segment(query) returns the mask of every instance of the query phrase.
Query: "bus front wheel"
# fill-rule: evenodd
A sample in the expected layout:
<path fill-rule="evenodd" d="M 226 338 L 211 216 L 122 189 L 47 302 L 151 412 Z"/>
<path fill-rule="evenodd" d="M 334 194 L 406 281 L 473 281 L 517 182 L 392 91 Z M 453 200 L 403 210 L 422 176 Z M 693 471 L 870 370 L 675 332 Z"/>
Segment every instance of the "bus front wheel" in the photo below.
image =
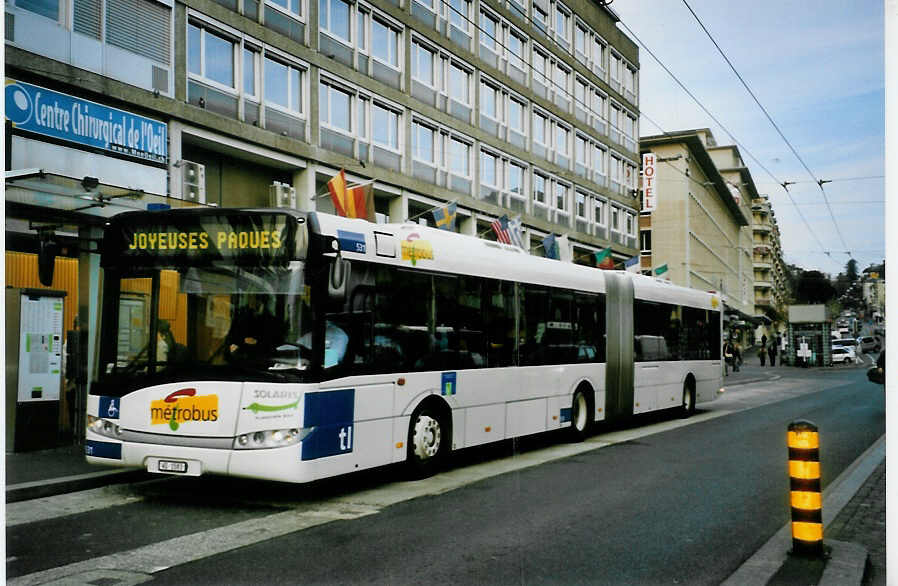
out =
<path fill-rule="evenodd" d="M 451 440 L 445 415 L 431 405 L 421 405 L 414 411 L 411 418 L 408 439 L 408 461 L 411 474 L 414 478 L 424 478 L 435 474 L 443 466 L 448 453 Z"/>

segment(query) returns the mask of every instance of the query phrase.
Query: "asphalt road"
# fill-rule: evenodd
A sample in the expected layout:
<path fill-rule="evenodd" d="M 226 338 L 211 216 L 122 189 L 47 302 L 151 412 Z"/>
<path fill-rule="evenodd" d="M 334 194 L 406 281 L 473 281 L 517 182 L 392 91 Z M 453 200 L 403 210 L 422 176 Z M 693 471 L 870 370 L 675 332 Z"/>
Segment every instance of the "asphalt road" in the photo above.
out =
<path fill-rule="evenodd" d="M 570 446 L 553 436 L 462 453 L 452 471 L 421 482 L 393 482 L 395 469 L 360 474 L 303 487 L 213 479 L 191 482 L 163 480 L 104 492 L 110 504 L 90 510 L 73 495 L 74 514 L 51 514 L 7 528 L 7 576 L 28 584 L 52 576 L 35 572 L 58 570 L 59 576 L 86 571 L 93 567 L 125 567 L 160 584 L 367 583 L 525 584 L 558 583 L 719 584 L 789 520 L 786 427 L 793 419 L 807 418 L 820 426 L 822 471 L 824 487 L 885 431 L 883 388 L 869 384 L 861 368 L 808 372 L 803 378 L 734 387 L 685 426 L 669 418 L 642 420 L 643 426 L 598 435 L 585 445 Z M 554 451 L 589 449 L 527 468 L 515 469 L 514 463 Z M 633 440 L 604 440 L 623 434 Z"/>

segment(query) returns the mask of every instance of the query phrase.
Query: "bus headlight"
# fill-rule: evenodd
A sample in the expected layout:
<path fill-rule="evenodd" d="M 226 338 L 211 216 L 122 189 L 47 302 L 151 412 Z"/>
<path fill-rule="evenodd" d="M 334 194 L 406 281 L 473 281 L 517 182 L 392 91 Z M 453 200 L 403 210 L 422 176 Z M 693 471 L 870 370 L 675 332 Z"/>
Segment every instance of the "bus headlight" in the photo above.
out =
<path fill-rule="evenodd" d="M 311 433 L 312 428 L 291 428 L 289 429 L 283 429 L 259 431 L 240 435 L 235 438 L 233 444 L 233 448 L 240 450 L 273 448 L 289 446 L 300 442 Z"/>
<path fill-rule="evenodd" d="M 122 433 L 120 426 L 108 420 L 94 416 L 88 414 L 87 419 L 87 429 L 92 432 L 104 436 L 118 439 Z"/>

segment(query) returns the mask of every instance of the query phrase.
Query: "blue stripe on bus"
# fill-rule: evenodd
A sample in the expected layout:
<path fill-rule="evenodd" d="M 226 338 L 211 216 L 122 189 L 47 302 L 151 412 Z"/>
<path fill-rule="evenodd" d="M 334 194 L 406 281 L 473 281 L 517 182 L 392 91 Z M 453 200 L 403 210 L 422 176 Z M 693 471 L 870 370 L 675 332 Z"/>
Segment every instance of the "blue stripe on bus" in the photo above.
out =
<path fill-rule="evenodd" d="M 340 250 L 358 253 L 366 253 L 365 234 L 342 230 L 337 230 L 338 241 Z"/>
<path fill-rule="evenodd" d="M 572 408 L 562 408 L 560 411 L 560 422 L 562 423 L 571 422 L 571 414 Z"/>
<path fill-rule="evenodd" d="M 121 460 L 122 458 L 121 452 L 122 444 L 118 443 L 105 442 L 92 440 L 86 440 L 85 453 L 88 456 L 111 459 Z"/>
<path fill-rule="evenodd" d="M 353 452 L 354 389 L 343 390 L 319 392 L 306 394 L 304 412 L 303 427 L 312 431 L 302 442 L 301 460 L 309 460 Z"/>

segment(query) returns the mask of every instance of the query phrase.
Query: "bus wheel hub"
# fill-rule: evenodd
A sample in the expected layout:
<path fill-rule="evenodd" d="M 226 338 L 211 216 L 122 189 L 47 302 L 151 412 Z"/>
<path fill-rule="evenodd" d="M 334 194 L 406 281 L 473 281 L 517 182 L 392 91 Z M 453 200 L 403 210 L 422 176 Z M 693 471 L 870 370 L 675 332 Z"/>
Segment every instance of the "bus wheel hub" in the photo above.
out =
<path fill-rule="evenodd" d="M 441 441 L 441 433 L 439 422 L 435 419 L 425 415 L 418 418 L 415 425 L 414 440 L 414 451 L 416 456 L 420 459 L 427 459 L 436 456 L 439 450 Z"/>

